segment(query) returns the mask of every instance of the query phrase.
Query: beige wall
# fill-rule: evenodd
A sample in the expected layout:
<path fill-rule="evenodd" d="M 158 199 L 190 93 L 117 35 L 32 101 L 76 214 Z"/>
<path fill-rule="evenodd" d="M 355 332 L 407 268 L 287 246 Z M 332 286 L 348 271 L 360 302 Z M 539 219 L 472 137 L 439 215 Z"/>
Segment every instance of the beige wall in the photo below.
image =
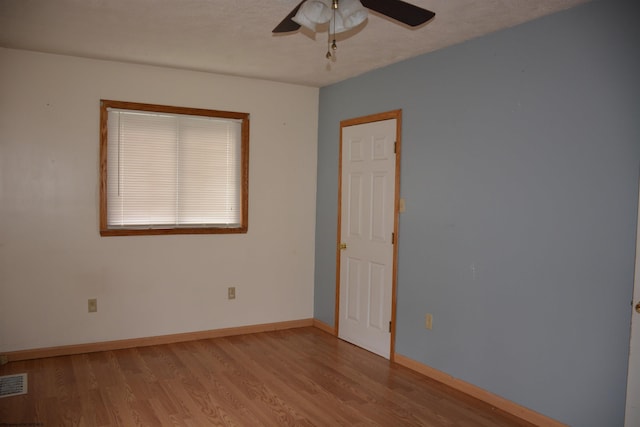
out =
<path fill-rule="evenodd" d="M 0 352 L 195 331 L 308 318 L 313 317 L 313 281 L 318 89 L 314 88 L 178 70 L 0 49 Z M 100 98 L 246 112 L 251 114 L 249 234 L 243 235 L 100 237 L 98 230 L 98 144 L 99 102 Z M 98 298 L 98 313 L 87 314 L 87 298 Z M 227 286 L 237 286 L 237 299 L 229 302 L 226 297 Z"/>

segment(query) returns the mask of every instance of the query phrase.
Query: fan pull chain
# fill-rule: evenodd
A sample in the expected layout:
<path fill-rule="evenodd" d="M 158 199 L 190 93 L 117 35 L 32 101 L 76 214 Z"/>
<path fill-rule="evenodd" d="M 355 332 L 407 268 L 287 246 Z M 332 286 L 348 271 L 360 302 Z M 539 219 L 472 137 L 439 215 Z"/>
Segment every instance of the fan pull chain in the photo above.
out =
<path fill-rule="evenodd" d="M 328 37 L 328 46 L 326 55 L 326 59 L 330 60 L 332 58 L 331 49 L 331 33 L 329 30 Z"/>
<path fill-rule="evenodd" d="M 333 15 L 333 19 L 329 22 L 328 41 L 328 49 L 326 55 L 327 60 L 333 57 L 331 50 L 337 50 L 337 45 L 335 35 L 335 31 L 336 11 L 338 7 L 338 0 L 333 0 L 332 3 Z M 331 24 L 333 24 L 333 40 L 331 37 Z"/>

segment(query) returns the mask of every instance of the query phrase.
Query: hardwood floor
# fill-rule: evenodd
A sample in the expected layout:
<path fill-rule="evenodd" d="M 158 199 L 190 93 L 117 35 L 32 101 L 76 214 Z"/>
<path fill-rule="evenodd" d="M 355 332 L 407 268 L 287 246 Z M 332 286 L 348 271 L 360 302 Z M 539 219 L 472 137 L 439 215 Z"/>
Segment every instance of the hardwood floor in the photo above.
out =
<path fill-rule="evenodd" d="M 316 328 L 309 327 L 288 330 L 130 349 L 16 362 L 0 367 L 0 375 L 28 372 L 28 395 L 0 398 L 0 425 L 85 426 L 485 426 L 532 426 L 530 424 L 420 375 L 336 338 Z"/>

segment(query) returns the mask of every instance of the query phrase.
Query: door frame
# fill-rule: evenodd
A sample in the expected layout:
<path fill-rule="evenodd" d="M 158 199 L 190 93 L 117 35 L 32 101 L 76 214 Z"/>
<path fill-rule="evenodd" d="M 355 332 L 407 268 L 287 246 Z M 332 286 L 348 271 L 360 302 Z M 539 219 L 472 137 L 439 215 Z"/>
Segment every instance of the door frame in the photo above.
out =
<path fill-rule="evenodd" d="M 402 110 L 398 109 L 366 116 L 343 120 L 340 123 L 339 161 L 338 170 L 338 202 L 337 225 L 336 254 L 336 278 L 334 324 L 335 326 L 334 335 L 338 336 L 339 332 L 340 306 L 340 283 L 341 251 L 340 247 L 342 222 L 341 213 L 342 205 L 342 170 L 343 128 L 346 127 L 392 119 L 396 119 L 395 164 L 394 212 L 394 223 L 393 230 L 394 236 L 392 270 L 391 332 L 390 343 L 390 361 L 395 362 L 396 303 L 397 285 L 397 265 L 399 233 L 398 234 L 399 216 L 400 184 L 401 138 L 402 120 Z"/>

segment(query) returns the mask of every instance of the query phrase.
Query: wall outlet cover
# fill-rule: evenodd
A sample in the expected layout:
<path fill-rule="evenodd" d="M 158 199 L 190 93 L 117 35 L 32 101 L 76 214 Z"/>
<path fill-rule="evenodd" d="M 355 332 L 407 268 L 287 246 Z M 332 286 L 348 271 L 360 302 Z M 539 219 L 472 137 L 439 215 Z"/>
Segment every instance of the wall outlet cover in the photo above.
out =
<path fill-rule="evenodd" d="M 432 314 L 426 314 L 425 319 L 425 328 L 429 330 L 432 330 L 433 324 L 433 318 Z"/>

